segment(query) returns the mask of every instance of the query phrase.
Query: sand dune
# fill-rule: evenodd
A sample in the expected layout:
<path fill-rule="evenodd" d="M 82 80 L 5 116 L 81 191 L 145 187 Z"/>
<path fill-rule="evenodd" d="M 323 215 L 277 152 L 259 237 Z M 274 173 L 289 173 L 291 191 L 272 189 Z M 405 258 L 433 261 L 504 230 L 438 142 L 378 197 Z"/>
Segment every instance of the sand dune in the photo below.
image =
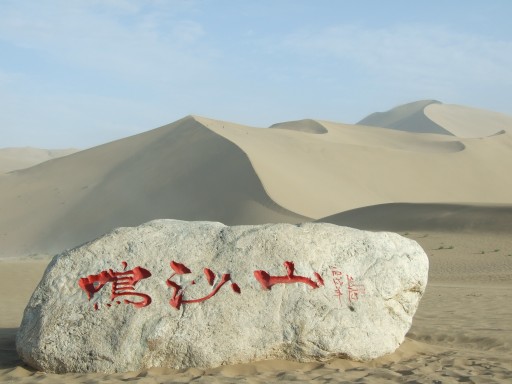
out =
<path fill-rule="evenodd" d="M 410 103 L 396 107 L 386 112 L 378 112 L 371 114 L 358 122 L 358 125 L 374 126 L 394 129 L 402 131 L 424 133 L 432 133 L 448 135 L 453 135 L 450 131 L 427 117 L 424 111 L 427 106 L 439 104 L 441 102 L 434 100 L 423 100 Z"/>
<path fill-rule="evenodd" d="M 274 124 L 270 126 L 270 128 L 277 129 L 287 129 L 302 132 L 318 134 L 327 133 L 327 129 L 319 122 L 311 119 L 305 119 L 303 120 L 293 121 Z"/>
<path fill-rule="evenodd" d="M 388 128 L 410 132 L 436 133 L 455 136 L 461 138 L 480 138 L 512 131 L 512 117 L 500 113 L 457 105 L 446 104 L 433 100 L 423 100 L 399 106 L 385 112 L 374 113 L 361 120 L 356 124 Z"/>
<path fill-rule="evenodd" d="M 512 234 L 512 205 L 475 205 L 453 204 L 421 204 L 391 203 L 360 208 L 339 213 L 317 220 L 321 222 L 325 222 L 367 230 L 390 231 L 398 232 L 409 231 L 439 231 L 450 232 Z"/>
<path fill-rule="evenodd" d="M 16 172 L 0 175 L 0 240 L 3 244 L 0 257 L 57 252 L 89 240 L 117 226 L 132 226 L 156 218 L 221 221 L 227 224 L 251 224 L 267 222 L 294 222 L 317 219 L 353 209 L 388 203 L 512 204 L 512 178 L 506 177 L 512 167 L 512 136 L 510 132 L 479 139 L 465 139 L 443 134 L 405 132 L 392 129 L 310 120 L 277 124 L 275 129 L 262 129 L 195 116 L 190 116 L 166 126 Z"/>
<path fill-rule="evenodd" d="M 482 139 L 462 139 L 447 135 L 405 132 L 389 129 L 325 122 L 319 122 L 329 131 L 323 134 L 313 135 L 286 129 L 258 129 L 202 118 L 198 118 L 204 125 L 233 142 L 247 154 L 267 193 L 275 202 L 289 210 L 316 219 L 347 210 L 372 205 L 396 202 L 423 203 L 491 203 L 512 204 L 512 178 L 505 177 L 512 168 L 512 136 L 510 132 Z"/>
<path fill-rule="evenodd" d="M 0 148 L 0 174 L 16 170 L 27 168 L 46 161 L 71 154 L 76 152 L 79 150 L 74 148 L 67 149 L 49 150 L 45 149 L 25 147 L 26 148 Z"/>
<path fill-rule="evenodd" d="M 507 132 L 512 132 L 512 117 L 502 114 L 490 111 L 456 105 L 440 104 L 431 104 L 425 107 L 424 112 L 429 119 L 443 127 L 456 136 L 468 138 L 476 138 L 500 134 Z"/>
<path fill-rule="evenodd" d="M 164 127 L 87 150 L 24 170 L 0 176 L 0 189 L 3 198 L 0 202 L 0 236 L 2 257 L 25 255 L 35 253 L 54 253 L 92 239 L 116 227 L 136 225 L 155 218 L 172 218 L 188 220 L 210 220 L 233 224 L 276 222 L 296 222 L 308 219 L 277 206 L 266 194 L 246 155 L 232 143 L 202 126 L 191 116 Z"/>

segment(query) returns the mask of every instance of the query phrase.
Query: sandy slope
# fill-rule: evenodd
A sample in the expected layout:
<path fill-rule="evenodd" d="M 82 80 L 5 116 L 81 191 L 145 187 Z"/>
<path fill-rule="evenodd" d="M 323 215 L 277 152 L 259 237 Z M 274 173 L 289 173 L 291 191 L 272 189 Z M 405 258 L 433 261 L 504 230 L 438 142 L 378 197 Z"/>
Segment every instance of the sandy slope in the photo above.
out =
<path fill-rule="evenodd" d="M 429 118 L 425 113 L 425 109 L 433 105 L 439 105 L 441 102 L 434 100 L 422 100 L 398 106 L 386 112 L 376 112 L 371 114 L 358 122 L 357 125 L 362 125 L 380 127 L 394 129 L 402 131 L 422 133 L 432 133 L 448 135 L 453 135 L 448 129 Z"/>
<path fill-rule="evenodd" d="M 467 233 L 476 232 L 500 234 L 512 234 L 512 205 L 476 205 L 454 204 L 432 204 L 391 203 L 360 208 L 343 212 L 320 219 L 318 221 L 353 227 L 357 229 L 401 232 L 406 231 L 451 231 L 455 230 Z"/>
<path fill-rule="evenodd" d="M 188 117 L 167 126 L 135 136 L 103 145 L 21 171 L 0 175 L 0 227 L 1 257 L 57 252 L 90 240 L 116 227 L 137 225 L 155 218 L 172 218 L 188 220 L 210 220 L 233 224 L 276 222 L 296 222 L 307 220 L 280 207 L 267 196 L 245 153 L 229 141 L 202 126 L 192 117 Z"/>
<path fill-rule="evenodd" d="M 486 110 L 451 104 L 446 104 L 433 100 L 422 100 L 398 106 L 386 112 L 377 112 L 369 115 L 356 124 L 388 128 L 402 131 L 445 134 L 462 138 L 480 138 L 498 134 L 504 131 L 512 132 L 512 116 Z"/>
<path fill-rule="evenodd" d="M 24 306 L 43 272 L 46 261 L 0 261 L 0 289 L 12 294 L 0 296 L 2 315 L 0 319 L 0 381 L 16 383 L 38 382 L 45 383 L 119 383 L 129 381 L 145 383 L 182 382 L 215 383 L 259 383 L 282 382 L 343 383 L 359 382 L 364 383 L 388 382 L 447 383 L 465 382 L 472 383 L 508 383 L 512 375 L 512 305 L 512 238 L 508 235 L 491 235 L 479 232 L 468 234 L 450 231 L 438 232 L 410 232 L 406 236 L 419 242 L 429 255 L 430 263 L 429 284 L 405 343 L 394 353 L 368 363 L 359 363 L 338 359 L 323 363 L 299 363 L 283 361 L 265 361 L 205 370 L 193 368 L 179 371 L 163 368 L 120 374 L 76 374 L 56 375 L 37 372 L 21 364 L 14 349 L 14 337 Z"/>
<path fill-rule="evenodd" d="M 343 124 L 321 121 L 328 133 L 319 134 L 289 129 L 257 129 L 204 118 L 198 118 L 204 125 L 238 145 L 248 156 L 269 195 L 275 202 L 292 211 L 316 219 L 347 210 L 372 205 L 396 202 L 499 203 L 512 205 L 512 178 L 506 177 L 512 168 L 512 136 L 510 132 L 482 139 L 462 139 L 447 135 L 404 132 L 388 129 Z"/>
<path fill-rule="evenodd" d="M 504 114 L 479 109 L 456 105 L 440 104 L 430 104 L 424 108 L 425 116 L 435 123 L 440 125 L 450 132 L 454 135 L 459 137 L 474 138 L 483 137 L 498 134 L 504 131 L 512 132 L 512 117 Z"/>
<path fill-rule="evenodd" d="M 0 242 L 0 257 L 53 252 L 82 243 L 118 226 L 135 225 L 157 218 L 222 221 L 227 224 L 249 224 L 280 221 L 294 222 L 321 218 L 341 212 L 373 205 L 391 203 L 512 204 L 512 178 L 507 176 L 512 168 L 512 130 L 484 138 L 461 138 L 445 134 L 405 132 L 401 130 L 309 120 L 276 124 L 273 129 L 263 129 L 199 117 L 190 116 L 166 126 L 84 151 L 21 171 L 0 175 Z M 401 113 L 410 123 L 424 116 L 425 102 L 417 102 L 395 110 L 395 118 Z M 498 124 L 489 113 L 489 125 Z M 428 107 L 442 105 L 430 103 Z"/>
<path fill-rule="evenodd" d="M 66 149 L 52 150 L 26 147 L 24 148 L 0 148 L 0 173 L 4 173 L 16 170 L 27 168 L 46 161 L 71 154 L 77 152 L 79 149 Z"/>
<path fill-rule="evenodd" d="M 328 132 L 326 128 L 320 123 L 314 120 L 310 119 L 303 119 L 305 120 L 292 121 L 274 124 L 269 127 L 275 129 L 286 129 L 294 131 L 310 133 L 320 134 Z"/>

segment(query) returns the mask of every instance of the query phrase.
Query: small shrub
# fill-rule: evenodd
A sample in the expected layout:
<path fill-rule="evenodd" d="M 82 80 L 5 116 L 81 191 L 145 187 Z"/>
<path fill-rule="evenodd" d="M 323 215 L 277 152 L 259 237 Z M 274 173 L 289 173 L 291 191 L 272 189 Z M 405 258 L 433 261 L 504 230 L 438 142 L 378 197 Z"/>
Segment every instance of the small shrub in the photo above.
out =
<path fill-rule="evenodd" d="M 446 247 L 442 245 L 440 246 L 436 249 L 434 250 L 441 250 L 450 249 L 454 249 L 454 246 L 452 245 Z"/>

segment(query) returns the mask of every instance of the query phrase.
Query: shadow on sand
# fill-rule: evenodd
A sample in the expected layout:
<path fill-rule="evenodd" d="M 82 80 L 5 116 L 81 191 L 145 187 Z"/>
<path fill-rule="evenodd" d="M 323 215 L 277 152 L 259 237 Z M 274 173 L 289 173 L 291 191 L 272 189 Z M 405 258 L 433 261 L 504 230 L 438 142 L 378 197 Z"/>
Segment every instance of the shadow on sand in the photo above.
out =
<path fill-rule="evenodd" d="M 16 351 L 15 339 L 18 328 L 0 328 L 0 369 L 13 368 L 24 364 L 19 357 Z"/>

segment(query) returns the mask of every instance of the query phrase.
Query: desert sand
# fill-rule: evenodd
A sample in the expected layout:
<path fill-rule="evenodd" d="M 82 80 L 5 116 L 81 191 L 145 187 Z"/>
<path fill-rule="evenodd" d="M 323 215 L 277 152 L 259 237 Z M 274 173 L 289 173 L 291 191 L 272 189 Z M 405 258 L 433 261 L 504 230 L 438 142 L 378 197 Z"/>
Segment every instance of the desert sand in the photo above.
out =
<path fill-rule="evenodd" d="M 40 163 L 77 152 L 79 150 L 71 148 L 69 149 L 56 150 L 26 147 L 24 148 L 0 148 L 0 174 L 31 167 Z"/>
<path fill-rule="evenodd" d="M 422 101 L 401 106 L 388 112 L 372 114 L 358 126 L 315 120 L 279 123 L 266 130 L 192 115 L 163 127 L 14 172 L 0 174 L 0 287 L 3 293 L 0 302 L 0 382 L 89 383 L 134 381 L 147 383 L 180 382 L 228 383 L 233 382 L 426 382 L 431 383 L 472 382 L 476 383 L 509 382 L 512 374 L 512 179 L 508 175 L 512 166 L 512 118 L 504 115 L 431 101 Z M 430 259 L 429 284 L 404 344 L 393 354 L 365 363 L 336 359 L 326 362 L 302 363 L 272 360 L 205 370 L 195 368 L 179 371 L 163 368 L 119 374 L 44 374 L 22 364 L 15 351 L 14 338 L 25 306 L 53 254 L 87 241 L 115 227 L 135 225 L 156 218 L 220 221 L 230 225 L 281 222 L 323 221 L 370 230 L 391 230 L 419 242 Z"/>

